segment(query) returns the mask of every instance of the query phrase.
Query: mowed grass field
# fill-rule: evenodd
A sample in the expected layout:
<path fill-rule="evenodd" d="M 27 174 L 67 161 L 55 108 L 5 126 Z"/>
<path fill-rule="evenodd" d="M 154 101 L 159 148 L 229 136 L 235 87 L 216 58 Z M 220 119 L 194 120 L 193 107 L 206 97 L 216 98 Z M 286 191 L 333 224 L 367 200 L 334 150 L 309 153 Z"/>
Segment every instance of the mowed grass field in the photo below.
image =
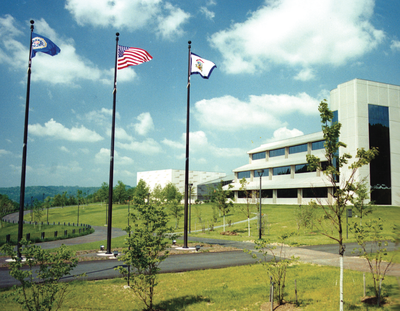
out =
<path fill-rule="evenodd" d="M 222 235 L 223 227 L 215 228 L 223 225 L 223 217 L 218 214 L 215 222 L 213 218 L 213 204 L 203 204 L 197 205 L 191 204 L 190 236 L 247 241 L 258 238 L 258 220 L 251 220 L 251 235 L 248 237 L 247 221 L 238 224 L 234 223 L 248 219 L 242 211 L 238 203 L 226 217 L 226 231 L 234 232 L 234 235 Z M 299 207 L 295 205 L 262 205 L 262 212 L 267 225 L 264 231 L 264 236 L 272 241 L 277 241 L 279 236 L 285 233 L 295 233 L 285 242 L 293 246 L 331 244 L 332 240 L 324 236 L 318 231 L 316 225 L 312 228 L 299 228 L 296 216 Z M 372 214 L 364 217 L 363 221 L 373 218 L 382 218 L 385 236 L 393 236 L 393 228 L 395 224 L 400 224 L 400 207 L 394 206 L 376 206 Z M 106 226 L 106 204 L 91 204 L 79 207 L 79 222 L 95 226 Z M 49 210 L 49 222 L 77 223 L 77 206 L 61 208 L 54 208 Z M 113 204 L 112 226 L 123 229 L 128 226 L 128 205 L 120 204 Z M 346 240 L 346 218 L 343 223 L 345 242 L 356 242 L 350 229 Z M 113 239 L 113 247 L 123 247 L 124 237 Z M 173 230 L 178 233 L 183 233 L 184 220 L 182 214 L 178 228 Z M 97 249 L 99 242 L 94 245 L 84 245 L 78 247 L 81 249 Z M 258 204 L 252 204 L 252 217 L 258 216 Z M 349 228 L 355 221 L 359 222 L 360 218 L 349 218 Z M 176 220 L 171 217 L 169 225 L 175 228 Z M 322 215 L 322 210 L 317 210 L 317 215 Z M 26 215 L 24 219 L 30 221 L 30 216 Z M 213 231 L 208 230 L 211 226 L 215 227 Z M 333 227 L 330 233 L 336 234 Z M 134 208 L 131 204 L 130 209 Z M 229 226 L 230 221 L 233 225 Z"/>
<path fill-rule="evenodd" d="M 158 284 L 155 289 L 155 310 L 202 310 L 271 310 L 264 305 L 269 299 L 269 287 L 268 276 L 264 268 L 258 264 L 249 266 L 233 267 L 221 269 L 168 274 L 159 274 L 158 279 Z M 295 305 L 299 308 L 294 310 L 315 311 L 339 310 L 339 268 L 302 264 L 296 264 L 288 268 L 286 280 L 285 301 Z M 110 280 L 90 281 L 74 281 L 70 287 L 64 303 L 60 310 L 143 310 L 144 304 L 129 290 L 124 288 L 127 282 L 122 279 L 118 278 Z M 345 310 L 380 310 L 384 311 L 399 310 L 399 297 L 398 284 L 395 277 L 386 277 L 383 283 L 383 292 L 386 302 L 384 306 L 380 308 L 360 302 L 363 295 L 363 274 L 357 271 L 345 270 L 344 275 L 344 288 Z M 13 301 L 13 289 L 3 289 L 0 293 L 2 310 L 22 310 L 18 304 Z M 367 296 L 374 296 L 371 286 L 372 280 L 367 274 Z M 295 291 L 295 279 L 297 284 L 297 305 Z"/>

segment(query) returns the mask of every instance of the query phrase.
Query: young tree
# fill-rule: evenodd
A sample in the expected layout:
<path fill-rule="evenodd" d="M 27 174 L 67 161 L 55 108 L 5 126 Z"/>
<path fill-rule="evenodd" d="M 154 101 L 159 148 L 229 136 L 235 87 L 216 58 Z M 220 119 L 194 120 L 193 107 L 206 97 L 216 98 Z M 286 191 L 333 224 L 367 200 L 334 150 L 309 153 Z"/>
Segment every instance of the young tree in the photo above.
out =
<path fill-rule="evenodd" d="M 369 196 L 370 192 L 368 189 L 367 184 L 365 180 L 360 181 L 362 182 L 357 182 L 356 184 L 355 195 L 351 200 L 351 202 L 358 213 L 358 214 L 360 218 L 360 224 L 362 224 L 362 220 L 363 216 L 365 216 L 373 212 L 373 203 L 372 201 L 364 202 L 369 199 Z"/>
<path fill-rule="evenodd" d="M 167 202 L 170 213 L 170 215 L 174 217 L 176 221 L 176 225 L 175 228 L 177 229 L 178 227 L 180 218 L 183 216 L 184 207 L 180 202 L 179 200 L 175 199 L 168 203 Z"/>
<path fill-rule="evenodd" d="M 354 193 L 357 189 L 357 184 L 355 181 L 356 173 L 359 168 L 370 163 L 378 153 L 377 149 L 373 148 L 369 150 L 362 148 L 357 150 L 356 159 L 349 167 L 351 172 L 345 181 L 342 177 L 339 184 L 338 177 L 340 177 L 340 169 L 353 157 L 347 153 L 339 154 L 339 147 L 345 148 L 347 145 L 339 140 L 341 125 L 339 122 L 332 122 L 334 114 L 329 108 L 325 100 L 320 103 L 319 109 L 324 140 L 325 154 L 328 164 L 324 171 L 320 159 L 314 155 L 307 155 L 308 170 L 312 171 L 317 170 L 323 171 L 330 181 L 333 192 L 332 194 L 333 200 L 326 205 L 319 201 L 311 201 L 309 205 L 323 210 L 323 217 L 318 219 L 316 223 L 319 227 L 322 234 L 337 242 L 339 246 L 340 264 L 340 310 L 343 311 L 343 257 L 345 249 L 343 242 L 343 222 L 347 206 L 351 203 Z M 334 227 L 334 233 L 329 230 Z M 325 219 L 330 224 L 326 225 Z"/>
<path fill-rule="evenodd" d="M 152 193 L 152 197 L 155 201 L 162 202 L 163 197 L 162 194 L 162 188 L 160 184 L 156 184 L 154 188 L 153 189 Z"/>
<path fill-rule="evenodd" d="M 135 269 L 135 273 L 128 273 L 128 270 L 121 265 L 117 268 L 125 277 L 132 290 L 143 302 L 146 306 L 147 310 L 153 310 L 153 304 L 154 290 L 157 283 L 156 278 L 160 269 L 158 265 L 168 257 L 169 253 L 166 249 L 168 244 L 167 235 L 172 232 L 172 227 L 167 226 L 168 220 L 167 215 L 161 205 L 151 204 L 139 204 L 131 216 L 135 225 L 130 236 L 127 240 L 128 249 L 124 249 L 124 255 L 121 256 L 119 260 L 123 261 L 126 265 L 131 266 Z M 132 228 L 125 229 L 129 232 Z"/>
<path fill-rule="evenodd" d="M 162 193 L 163 199 L 168 203 L 175 200 L 181 201 L 183 196 L 182 195 L 179 191 L 177 187 L 172 183 L 170 182 L 163 188 Z"/>
<path fill-rule="evenodd" d="M 73 257 L 75 254 L 69 250 L 63 245 L 54 252 L 50 252 L 47 250 L 43 250 L 40 246 L 32 245 L 23 238 L 20 244 L 24 246 L 21 250 L 22 256 L 27 259 L 24 263 L 18 256 L 13 246 L 6 244 L 2 246 L 1 251 L 5 253 L 14 260 L 10 263 L 10 275 L 21 282 L 22 286 L 17 289 L 17 301 L 24 308 L 28 310 L 58 310 L 61 306 L 65 297 L 69 284 L 68 282 L 58 282 L 62 277 L 69 275 L 73 269 L 77 266 L 78 259 Z M 25 263 L 28 265 L 28 269 L 24 268 Z M 37 271 L 36 266 L 40 266 Z"/>
<path fill-rule="evenodd" d="M 284 249 L 284 244 L 286 239 L 293 235 L 293 233 L 289 234 L 285 233 L 278 238 L 279 245 L 279 249 L 277 251 L 277 246 L 272 246 L 270 240 L 261 239 L 259 240 L 255 240 L 255 248 L 257 252 L 246 250 L 244 251 L 252 255 L 253 258 L 257 260 L 257 262 L 263 265 L 270 277 L 270 278 L 274 285 L 274 296 L 278 302 L 279 305 L 283 303 L 285 295 L 284 288 L 285 288 L 286 280 L 287 268 L 294 262 L 299 259 L 293 256 L 287 259 Z M 263 256 L 261 258 L 257 258 L 257 253 L 261 254 Z M 272 259 L 270 257 L 272 254 Z"/>
<path fill-rule="evenodd" d="M 144 204 L 148 196 L 149 192 L 149 187 L 144 180 L 140 179 L 135 189 L 134 201 L 138 204 Z"/>
<path fill-rule="evenodd" d="M 1 220 L 4 216 L 16 210 L 16 207 L 13 201 L 9 199 L 7 195 L 4 195 L 0 194 L 0 220 L 1 228 L 3 227 L 3 223 Z"/>
<path fill-rule="evenodd" d="M 229 201 L 231 193 L 230 189 L 234 186 L 230 185 L 228 186 L 228 190 L 224 190 L 223 187 L 223 182 L 221 181 L 218 185 L 216 189 L 214 190 L 215 198 L 216 205 L 221 212 L 223 216 L 223 230 L 225 233 L 225 216 L 229 213 L 231 208 L 233 208 L 233 202 Z"/>
<path fill-rule="evenodd" d="M 240 210 L 245 214 L 248 220 L 248 236 L 252 235 L 251 234 L 250 223 L 250 218 L 252 210 L 252 205 L 250 204 L 252 192 L 246 189 L 249 183 L 245 177 L 243 177 L 240 181 L 241 186 L 239 190 L 244 192 L 246 200 L 246 205 L 239 205 Z"/>
<path fill-rule="evenodd" d="M 380 281 L 383 280 L 387 272 L 393 264 L 393 255 L 383 263 L 385 254 L 387 256 L 387 251 L 388 241 L 391 241 L 390 237 L 383 235 L 383 224 L 381 219 L 372 219 L 362 224 L 354 223 L 352 228 L 351 228 L 355 235 L 359 248 L 355 248 L 354 251 L 358 251 L 367 261 L 373 280 L 375 294 L 378 300 L 378 305 L 381 298 L 379 289 Z"/>
<path fill-rule="evenodd" d="M 126 185 L 121 181 L 118 181 L 117 185 L 114 189 L 113 194 L 115 198 L 116 201 L 120 203 L 126 201 L 128 197 L 126 189 Z"/>

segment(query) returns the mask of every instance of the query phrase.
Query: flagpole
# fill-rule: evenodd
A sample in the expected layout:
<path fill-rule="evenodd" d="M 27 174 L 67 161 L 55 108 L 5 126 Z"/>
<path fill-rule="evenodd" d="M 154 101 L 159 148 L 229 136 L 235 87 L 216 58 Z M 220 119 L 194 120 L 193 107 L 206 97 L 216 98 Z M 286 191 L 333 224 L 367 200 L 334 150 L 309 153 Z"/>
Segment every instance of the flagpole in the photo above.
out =
<path fill-rule="evenodd" d="M 109 202 L 108 217 L 107 240 L 107 254 L 111 254 L 111 250 L 112 216 L 112 208 L 113 186 L 113 181 L 114 159 L 114 151 L 115 129 L 115 124 L 116 104 L 117 82 L 117 67 L 118 49 L 119 33 L 116 33 L 116 48 L 115 65 L 114 78 L 113 101 L 112 126 L 111 140 L 110 161 L 109 185 Z"/>
<path fill-rule="evenodd" d="M 25 115 L 24 132 L 23 149 L 22 159 L 21 174 L 20 199 L 19 217 L 18 226 L 18 235 L 17 254 L 20 259 L 21 257 L 20 246 L 21 248 L 20 242 L 22 238 L 23 234 L 23 226 L 24 208 L 25 188 L 26 168 L 27 148 L 28 128 L 29 108 L 30 90 L 31 70 L 31 66 L 32 58 L 31 60 L 32 46 L 32 35 L 34 27 L 34 20 L 30 20 L 31 25 L 30 27 L 31 31 L 30 35 L 28 71 L 27 86 L 26 100 Z"/>
<path fill-rule="evenodd" d="M 189 132 L 190 110 L 190 86 L 191 64 L 191 41 L 188 41 L 188 73 L 187 96 L 187 113 L 186 136 L 186 151 L 185 174 L 185 191 L 184 214 L 184 244 L 183 248 L 188 248 L 188 194 L 189 172 Z"/>

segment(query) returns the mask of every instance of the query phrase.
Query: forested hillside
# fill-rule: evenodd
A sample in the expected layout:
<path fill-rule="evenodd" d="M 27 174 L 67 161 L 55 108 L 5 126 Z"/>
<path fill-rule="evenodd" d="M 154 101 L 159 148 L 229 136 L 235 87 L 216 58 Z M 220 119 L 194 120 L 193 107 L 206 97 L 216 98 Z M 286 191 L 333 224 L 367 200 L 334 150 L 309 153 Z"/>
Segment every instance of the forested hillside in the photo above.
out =
<path fill-rule="evenodd" d="M 68 186 L 30 186 L 25 188 L 25 203 L 30 205 L 33 201 L 37 200 L 42 202 L 46 197 L 53 197 L 58 194 L 62 194 L 66 191 L 69 196 L 77 194 L 77 189 L 81 190 L 85 197 L 93 194 L 101 188 L 99 187 L 90 187 Z M 9 199 L 10 199 L 19 203 L 20 199 L 20 187 L 9 187 L 7 188 L 0 188 L 0 194 L 7 195 Z"/>

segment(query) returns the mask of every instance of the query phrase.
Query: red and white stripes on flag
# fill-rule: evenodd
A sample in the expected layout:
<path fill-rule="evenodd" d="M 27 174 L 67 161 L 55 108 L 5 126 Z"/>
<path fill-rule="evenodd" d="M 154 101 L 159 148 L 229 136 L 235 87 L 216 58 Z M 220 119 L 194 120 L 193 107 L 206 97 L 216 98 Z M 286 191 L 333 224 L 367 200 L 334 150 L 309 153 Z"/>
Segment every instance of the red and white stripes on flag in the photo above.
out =
<path fill-rule="evenodd" d="M 117 66 L 118 70 L 121 69 L 131 66 L 139 65 L 139 64 L 150 61 L 152 57 L 148 52 L 144 50 L 139 48 L 129 47 L 119 45 L 118 48 L 118 53 Z"/>

